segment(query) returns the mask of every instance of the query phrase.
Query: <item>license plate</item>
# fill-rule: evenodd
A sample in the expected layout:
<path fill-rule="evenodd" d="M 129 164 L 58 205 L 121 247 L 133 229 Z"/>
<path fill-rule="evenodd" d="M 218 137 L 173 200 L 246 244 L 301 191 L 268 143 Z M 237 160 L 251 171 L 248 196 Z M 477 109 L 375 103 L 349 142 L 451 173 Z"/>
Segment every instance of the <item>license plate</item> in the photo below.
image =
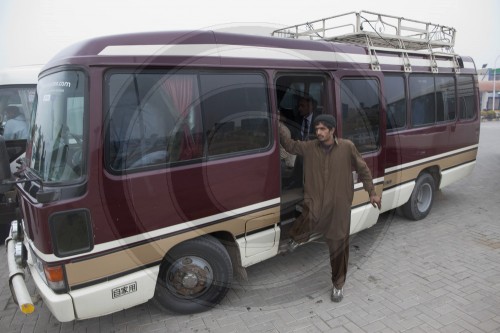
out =
<path fill-rule="evenodd" d="M 137 284 L 136 282 L 132 282 L 132 283 L 112 289 L 112 298 L 114 299 L 123 296 L 133 293 L 137 291 Z"/>

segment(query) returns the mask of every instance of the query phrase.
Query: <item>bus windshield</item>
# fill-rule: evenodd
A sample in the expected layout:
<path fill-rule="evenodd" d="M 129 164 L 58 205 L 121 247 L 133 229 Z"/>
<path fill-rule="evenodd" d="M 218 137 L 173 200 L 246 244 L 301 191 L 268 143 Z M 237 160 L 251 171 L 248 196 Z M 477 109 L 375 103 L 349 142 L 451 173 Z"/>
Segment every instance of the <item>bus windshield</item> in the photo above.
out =
<path fill-rule="evenodd" d="M 74 70 L 68 70 L 47 75 L 39 80 L 37 88 L 37 99 L 31 123 L 30 134 L 31 150 L 28 154 L 27 159 L 28 167 L 45 182 L 73 182 L 79 180 L 83 174 L 83 140 L 85 97 L 85 85 L 86 79 L 83 72 Z"/>

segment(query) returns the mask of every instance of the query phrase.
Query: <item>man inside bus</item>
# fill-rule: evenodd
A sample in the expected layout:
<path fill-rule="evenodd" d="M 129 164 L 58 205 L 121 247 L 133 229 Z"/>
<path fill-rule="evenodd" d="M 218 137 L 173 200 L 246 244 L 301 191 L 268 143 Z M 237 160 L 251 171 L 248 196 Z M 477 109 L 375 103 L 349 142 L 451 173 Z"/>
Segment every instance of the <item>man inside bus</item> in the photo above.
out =
<path fill-rule="evenodd" d="M 309 95 L 305 94 L 306 95 L 301 96 L 298 103 L 299 120 L 300 128 L 300 140 L 305 141 L 310 140 L 308 139 L 314 138 L 314 134 L 312 130 L 311 132 L 313 118 L 316 116 L 317 105 L 317 101 Z"/>
<path fill-rule="evenodd" d="M 298 114 L 296 122 L 299 127 L 295 130 L 292 129 L 292 138 L 297 140 L 306 141 L 314 138 L 314 134 L 312 128 L 312 123 L 314 118 L 317 114 L 317 103 L 315 99 L 308 94 L 304 94 L 299 98 L 297 106 Z M 286 187 L 288 189 L 302 186 L 303 178 L 303 162 L 301 157 L 299 156 L 296 160 L 293 174 L 289 183 Z"/>
<path fill-rule="evenodd" d="M 296 154 L 303 157 L 304 165 L 304 201 L 302 214 L 295 221 L 290 231 L 291 240 L 289 244 L 289 250 L 293 250 L 300 244 L 308 241 L 311 235 L 319 233 L 323 235 L 329 248 L 333 288 L 331 299 L 335 302 L 340 302 L 343 297 L 343 288 L 346 278 L 349 254 L 349 243 L 351 208 L 354 191 L 352 172 L 353 167 L 357 171 L 359 180 L 362 181 L 364 189 L 368 192 L 370 203 L 379 210 L 381 206 L 381 199 L 376 193 L 370 171 L 354 144 L 348 140 L 337 138 L 335 134 L 336 119 L 331 115 L 322 114 L 316 117 L 313 124 L 317 139 L 306 141 L 293 140 L 286 137 L 284 132 L 280 130 L 280 137 L 281 143 L 289 153 Z"/>
<path fill-rule="evenodd" d="M 24 116 L 20 111 L 18 107 L 13 105 L 9 105 L 4 110 L 7 120 L 5 126 L 3 135 L 5 140 L 15 140 L 26 139 L 28 135 L 28 126 L 26 120 Z"/>

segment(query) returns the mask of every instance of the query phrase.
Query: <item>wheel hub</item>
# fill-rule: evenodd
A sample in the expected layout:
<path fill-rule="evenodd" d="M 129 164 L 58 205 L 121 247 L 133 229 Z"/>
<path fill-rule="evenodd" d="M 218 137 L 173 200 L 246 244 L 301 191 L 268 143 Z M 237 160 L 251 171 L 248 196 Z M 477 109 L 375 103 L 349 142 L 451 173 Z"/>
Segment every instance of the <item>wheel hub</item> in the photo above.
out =
<path fill-rule="evenodd" d="M 211 285 L 213 280 L 213 274 L 209 265 L 204 259 L 197 257 L 183 257 L 174 262 L 167 272 L 168 288 L 178 296 L 187 298 L 198 297 L 204 293 Z"/>
<path fill-rule="evenodd" d="M 182 287 L 190 289 L 194 288 L 197 284 L 198 286 L 198 277 L 193 273 L 188 273 L 184 275 L 182 279 Z"/>
<path fill-rule="evenodd" d="M 429 207 L 432 201 L 432 189 L 430 185 L 428 184 L 424 184 L 419 191 L 417 197 L 417 205 L 419 210 L 422 211 L 426 211 Z"/>

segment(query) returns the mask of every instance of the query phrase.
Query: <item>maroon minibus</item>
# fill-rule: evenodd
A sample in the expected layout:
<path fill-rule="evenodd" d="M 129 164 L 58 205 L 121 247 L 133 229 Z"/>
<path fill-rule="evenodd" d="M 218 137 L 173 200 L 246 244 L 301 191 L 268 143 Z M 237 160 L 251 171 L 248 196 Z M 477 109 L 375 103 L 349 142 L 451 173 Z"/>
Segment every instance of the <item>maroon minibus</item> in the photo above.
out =
<path fill-rule="evenodd" d="M 425 37 L 405 36 L 397 25 L 394 33 L 368 32 L 371 23 L 357 12 L 358 24 L 354 32 L 335 38 L 324 35 L 326 28 L 317 29 L 310 23 L 276 31 L 273 36 L 256 36 L 207 31 L 141 33 L 94 38 L 65 49 L 48 62 L 40 74 L 25 163 L 16 184 L 22 217 L 12 223 L 10 237 L 6 240 L 13 297 L 25 313 L 35 310 L 23 277 L 28 268 L 41 297 L 54 316 L 61 322 L 101 316 L 153 300 L 161 307 L 181 313 L 199 312 L 220 303 L 230 287 L 233 276 L 244 274 L 247 267 L 277 255 L 288 238 L 289 225 L 300 213 L 303 185 L 289 186 L 294 173 L 281 170 L 278 131 L 278 114 L 294 127 L 298 99 L 306 93 L 317 102 L 316 112 L 335 115 L 338 135 L 353 141 L 371 169 L 377 192 L 382 194 L 382 210 L 373 208 L 355 173 L 351 225 L 351 234 L 375 225 L 380 213 L 397 208 L 407 217 L 416 221 L 425 217 L 432 207 L 435 191 L 470 174 L 475 165 L 479 138 L 478 95 L 476 71 L 473 59 L 453 53 L 450 38 L 434 39 L 427 29 L 437 29 L 454 40 L 454 30 L 440 25 L 410 30 Z"/>

